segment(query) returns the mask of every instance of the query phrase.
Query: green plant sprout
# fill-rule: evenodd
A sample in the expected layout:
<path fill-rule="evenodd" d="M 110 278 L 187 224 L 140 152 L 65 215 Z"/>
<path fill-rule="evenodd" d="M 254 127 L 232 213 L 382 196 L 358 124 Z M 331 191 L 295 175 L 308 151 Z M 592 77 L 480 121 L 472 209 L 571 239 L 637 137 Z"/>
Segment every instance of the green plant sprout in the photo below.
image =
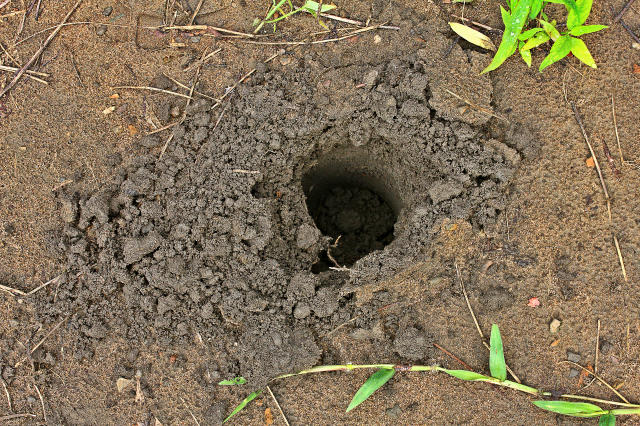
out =
<path fill-rule="evenodd" d="M 398 372 L 440 372 L 465 381 L 472 381 L 485 382 L 533 395 L 539 397 L 558 397 L 553 393 L 508 380 L 502 340 L 498 326 L 494 324 L 491 331 L 490 344 L 490 376 L 467 370 L 456 370 L 448 369 L 438 366 L 413 366 L 389 364 L 345 365 L 329 365 L 319 366 L 293 373 L 285 374 L 276 377 L 271 381 L 290 377 L 315 373 L 334 371 L 352 371 L 358 369 L 372 369 L 376 370 L 359 389 L 353 397 L 346 410 L 348 412 L 354 409 L 385 384 Z M 558 414 L 577 417 L 598 418 L 600 426 L 613 426 L 617 415 L 640 415 L 640 405 L 606 400 L 579 395 L 562 394 L 558 398 L 586 401 L 590 402 L 580 402 L 560 400 L 536 400 L 531 402 L 539 408 Z M 261 393 L 262 389 L 253 392 L 242 401 L 230 414 L 223 423 L 228 421 Z M 240 376 L 234 379 L 221 381 L 218 385 L 238 385 L 245 384 L 246 380 Z M 613 405 L 621 408 L 604 409 L 594 403 Z"/>
<path fill-rule="evenodd" d="M 540 72 L 550 65 L 559 61 L 571 53 L 582 62 L 593 68 L 598 68 L 585 43 L 578 37 L 582 35 L 596 32 L 609 27 L 605 25 L 584 25 L 590 14 L 593 0 L 507 0 L 509 11 L 500 6 L 505 28 L 500 45 L 490 64 L 482 73 L 494 70 L 518 50 L 522 58 L 529 67 L 532 63 L 531 50 L 549 41 L 554 42 L 549 53 L 538 67 Z M 550 20 L 543 10 L 547 3 L 563 4 L 568 11 L 566 27 L 567 31 L 561 32 L 557 29 L 558 25 L 555 20 Z M 536 21 L 540 26 L 525 30 L 531 21 Z"/>
<path fill-rule="evenodd" d="M 308 0 L 300 7 L 295 7 L 291 0 L 272 0 L 272 5 L 268 11 L 264 19 L 255 18 L 254 23 L 255 28 L 254 33 L 259 32 L 265 24 L 273 24 L 274 33 L 276 29 L 276 23 L 293 15 L 300 12 L 304 12 L 309 13 L 318 19 L 319 23 L 326 28 L 326 25 L 320 20 L 318 11 L 322 13 L 335 9 L 336 5 L 319 3 L 315 1 Z M 274 18 L 275 13 L 279 13 L 278 17 Z"/>

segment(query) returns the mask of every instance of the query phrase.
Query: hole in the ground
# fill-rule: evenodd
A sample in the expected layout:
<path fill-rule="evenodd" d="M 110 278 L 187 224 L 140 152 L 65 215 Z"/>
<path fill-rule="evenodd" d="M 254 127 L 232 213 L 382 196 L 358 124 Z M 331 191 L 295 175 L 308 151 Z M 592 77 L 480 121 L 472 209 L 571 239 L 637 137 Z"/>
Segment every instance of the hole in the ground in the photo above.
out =
<path fill-rule="evenodd" d="M 316 225 L 323 234 L 330 237 L 333 242 L 327 251 L 320 253 L 319 260 L 312 268 L 312 272 L 317 273 L 323 272 L 332 267 L 349 267 L 359 259 L 374 251 L 382 249 L 394 239 L 394 227 L 402 203 L 389 176 L 381 167 L 371 161 L 362 150 L 343 150 L 326 156 L 304 174 L 302 181 L 308 210 Z"/>

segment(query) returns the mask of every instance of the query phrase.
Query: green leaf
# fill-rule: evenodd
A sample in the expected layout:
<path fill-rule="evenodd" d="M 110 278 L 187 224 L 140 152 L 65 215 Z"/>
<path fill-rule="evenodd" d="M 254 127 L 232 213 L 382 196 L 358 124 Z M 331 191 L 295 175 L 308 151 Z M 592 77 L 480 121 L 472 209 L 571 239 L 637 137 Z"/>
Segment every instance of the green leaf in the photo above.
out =
<path fill-rule="evenodd" d="M 515 52 L 517 46 L 518 38 L 528 21 L 529 13 L 531 9 L 531 5 L 534 0 L 520 0 L 512 11 L 510 20 L 508 24 L 505 21 L 505 30 L 499 47 L 494 57 L 488 67 L 483 70 L 481 74 L 494 70 L 500 66 L 505 60 Z"/>
<path fill-rule="evenodd" d="M 534 0 L 532 3 L 531 10 L 529 15 L 530 19 L 534 19 L 540 12 L 542 9 L 543 4 L 543 0 Z"/>
<path fill-rule="evenodd" d="M 346 412 L 350 411 L 366 400 L 370 396 L 378 389 L 383 386 L 386 382 L 392 378 L 395 373 L 395 369 L 382 368 L 371 375 L 359 389 L 354 396 L 347 409 Z"/>
<path fill-rule="evenodd" d="M 443 372 L 459 379 L 467 381 L 492 381 L 492 378 L 472 371 L 466 370 L 452 370 L 444 369 Z"/>
<path fill-rule="evenodd" d="M 588 403 L 561 401 L 548 401 L 540 400 L 538 401 L 533 401 L 533 404 L 542 409 L 559 414 L 560 414 L 578 417 L 594 417 L 603 413 L 603 410 L 599 407 L 593 404 Z"/>
<path fill-rule="evenodd" d="M 317 2 L 311 0 L 307 0 L 303 6 L 300 8 L 303 10 L 313 14 L 313 13 L 317 13 L 319 8 L 320 8 L 320 4 Z M 336 6 L 332 4 L 323 4 L 320 11 L 322 13 L 335 9 L 338 6 Z"/>
<path fill-rule="evenodd" d="M 466 40 L 473 44 L 486 49 L 495 51 L 497 49 L 493 43 L 487 36 L 480 32 L 465 25 L 459 23 L 453 22 L 448 22 L 453 31 Z"/>
<path fill-rule="evenodd" d="M 574 36 L 578 36 L 586 34 L 592 33 L 608 28 L 608 26 L 606 25 L 590 25 L 582 26 L 583 25 L 572 28 L 569 32 L 569 34 Z"/>
<path fill-rule="evenodd" d="M 224 423 L 225 423 L 229 420 L 235 415 L 239 412 L 246 407 L 246 405 L 252 401 L 263 392 L 260 390 L 258 391 L 254 391 L 243 400 L 231 413 L 223 422 Z"/>
<path fill-rule="evenodd" d="M 491 375 L 496 378 L 502 381 L 506 380 L 507 373 L 503 350 L 503 345 L 499 329 L 497 325 L 493 323 L 492 327 L 490 341 L 490 358 L 489 360 Z"/>
<path fill-rule="evenodd" d="M 552 40 L 556 40 L 560 37 L 560 33 L 559 32 L 555 27 L 555 25 L 544 20 L 540 20 L 540 24 L 541 23 L 544 30 L 549 36 Z"/>
<path fill-rule="evenodd" d="M 554 63 L 557 62 L 567 56 L 571 51 L 573 45 L 572 41 L 572 37 L 565 35 L 558 38 L 552 46 L 548 55 L 542 62 L 539 67 L 539 71 L 543 71 L 545 68 Z"/>
<path fill-rule="evenodd" d="M 247 382 L 245 378 L 243 377 L 236 377 L 230 380 L 223 380 L 218 383 L 218 385 L 226 386 L 239 385 L 243 385 Z"/>
<path fill-rule="evenodd" d="M 567 19 L 567 28 L 570 30 L 585 23 L 590 13 L 593 1 L 594 0 L 576 0 L 577 7 L 575 11 L 571 10 L 569 11 Z"/>
<path fill-rule="evenodd" d="M 501 6 L 500 5 L 501 14 L 504 25 L 507 27 L 510 25 L 511 21 L 511 17 L 510 13 Z"/>
<path fill-rule="evenodd" d="M 574 56 L 587 65 L 593 68 L 598 68 L 585 43 L 581 40 L 577 38 L 572 38 L 571 52 Z"/>
<path fill-rule="evenodd" d="M 522 41 L 526 41 L 538 33 L 544 30 L 542 29 L 544 28 L 538 27 L 522 32 L 518 38 L 518 40 Z"/>
<path fill-rule="evenodd" d="M 615 416 L 614 414 L 608 413 L 610 414 L 605 414 L 600 416 L 598 425 L 601 426 L 615 426 L 616 421 Z"/>
<path fill-rule="evenodd" d="M 546 33 L 542 32 L 537 34 L 526 42 L 522 48 L 522 50 L 530 50 L 550 40 L 550 38 Z"/>
<path fill-rule="evenodd" d="M 529 67 L 531 67 L 532 63 L 532 55 L 530 50 L 523 50 L 524 44 L 524 42 L 520 42 L 519 47 L 519 51 L 521 56 L 524 61 L 528 66 Z"/>

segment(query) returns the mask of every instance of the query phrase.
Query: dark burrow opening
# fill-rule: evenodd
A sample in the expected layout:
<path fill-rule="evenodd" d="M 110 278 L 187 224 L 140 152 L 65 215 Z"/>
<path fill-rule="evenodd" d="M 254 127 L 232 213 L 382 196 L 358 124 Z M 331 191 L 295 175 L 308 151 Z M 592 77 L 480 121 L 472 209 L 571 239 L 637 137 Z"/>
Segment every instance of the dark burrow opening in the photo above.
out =
<path fill-rule="evenodd" d="M 334 154 L 324 159 L 307 171 L 303 177 L 303 184 L 308 212 L 323 235 L 330 237 L 330 246 L 319 254 L 319 260 L 312 266 L 312 272 L 317 273 L 326 271 L 331 267 L 350 267 L 359 259 L 376 250 L 380 250 L 393 241 L 395 224 L 400 206 L 399 198 L 392 189 L 391 181 L 384 171 L 374 165 L 363 156 L 352 153 L 343 152 L 338 155 Z"/>

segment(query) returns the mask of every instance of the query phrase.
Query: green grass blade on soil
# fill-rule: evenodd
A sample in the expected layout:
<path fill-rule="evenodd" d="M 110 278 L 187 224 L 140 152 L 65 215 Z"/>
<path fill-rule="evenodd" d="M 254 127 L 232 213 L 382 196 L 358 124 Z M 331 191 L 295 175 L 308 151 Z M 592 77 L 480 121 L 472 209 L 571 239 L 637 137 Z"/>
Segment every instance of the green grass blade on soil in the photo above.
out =
<path fill-rule="evenodd" d="M 231 413 L 223 422 L 224 423 L 225 423 L 229 420 L 235 415 L 243 409 L 252 401 L 262 393 L 262 390 L 258 390 L 253 392 L 244 399 Z"/>
<path fill-rule="evenodd" d="M 491 375 L 496 378 L 502 381 L 506 380 L 507 375 L 506 364 L 504 357 L 503 346 L 499 328 L 495 323 L 492 326 L 490 341 L 490 357 L 489 362 Z"/>
<path fill-rule="evenodd" d="M 539 71 L 543 71 L 545 68 L 554 63 L 557 62 L 567 56 L 571 51 L 573 45 L 571 36 L 565 35 L 557 39 L 551 48 L 549 53 L 542 62 L 539 67 Z"/>
<path fill-rule="evenodd" d="M 444 369 L 440 370 L 447 374 L 462 380 L 469 381 L 493 381 L 495 380 L 491 377 L 467 370 L 453 370 Z"/>
<path fill-rule="evenodd" d="M 569 31 L 569 34 L 573 36 L 580 36 L 586 34 L 592 33 L 603 30 L 603 29 L 607 29 L 609 27 L 606 25 L 583 25 L 575 27 Z"/>
<path fill-rule="evenodd" d="M 572 38 L 572 43 L 571 52 L 574 56 L 587 65 L 593 68 L 598 68 L 585 43 L 581 40 L 577 38 Z"/>
<path fill-rule="evenodd" d="M 548 401 L 540 400 L 538 401 L 533 401 L 533 404 L 542 409 L 559 414 L 578 417 L 595 417 L 603 414 L 603 410 L 598 406 L 590 403 L 559 401 Z"/>
<path fill-rule="evenodd" d="M 610 413 L 608 414 L 600 415 L 598 425 L 601 426 L 615 426 L 616 420 L 615 415 Z"/>
<path fill-rule="evenodd" d="M 218 383 L 218 385 L 224 386 L 243 385 L 247 382 L 245 378 L 243 377 L 235 377 L 235 378 L 228 380 L 223 380 Z"/>
<path fill-rule="evenodd" d="M 382 368 L 371 375 L 355 394 L 346 411 L 349 412 L 363 402 L 377 390 L 393 377 L 395 373 L 395 369 L 390 369 Z"/>
<path fill-rule="evenodd" d="M 567 28 L 570 30 L 585 23 L 590 13 L 592 6 L 593 0 L 577 0 L 576 4 L 577 6 L 577 11 L 570 10 L 568 14 L 567 21 Z"/>

